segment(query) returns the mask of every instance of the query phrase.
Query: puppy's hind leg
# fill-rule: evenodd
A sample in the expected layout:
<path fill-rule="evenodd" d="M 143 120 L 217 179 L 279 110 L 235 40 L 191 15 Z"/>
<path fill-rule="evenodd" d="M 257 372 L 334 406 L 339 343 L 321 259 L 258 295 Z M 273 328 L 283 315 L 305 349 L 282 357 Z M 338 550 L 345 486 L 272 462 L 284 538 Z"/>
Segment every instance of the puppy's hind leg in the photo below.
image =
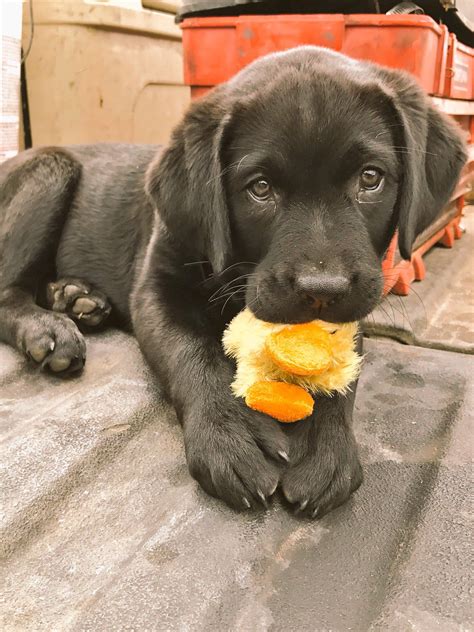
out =
<path fill-rule="evenodd" d="M 80 164 L 65 151 L 53 148 L 25 152 L 0 165 L 0 339 L 16 348 L 35 364 L 61 374 L 67 374 L 81 370 L 85 360 L 85 342 L 76 325 L 65 314 L 59 314 L 43 309 L 36 304 L 37 291 L 54 273 L 54 265 L 57 247 L 72 199 L 80 178 Z"/>
<path fill-rule="evenodd" d="M 58 313 L 64 313 L 80 324 L 91 328 L 100 326 L 105 322 L 111 311 L 111 306 L 106 296 L 102 293 L 95 289 L 88 283 L 80 279 L 74 278 L 63 278 L 56 281 L 48 283 L 46 290 L 46 307 Z"/>

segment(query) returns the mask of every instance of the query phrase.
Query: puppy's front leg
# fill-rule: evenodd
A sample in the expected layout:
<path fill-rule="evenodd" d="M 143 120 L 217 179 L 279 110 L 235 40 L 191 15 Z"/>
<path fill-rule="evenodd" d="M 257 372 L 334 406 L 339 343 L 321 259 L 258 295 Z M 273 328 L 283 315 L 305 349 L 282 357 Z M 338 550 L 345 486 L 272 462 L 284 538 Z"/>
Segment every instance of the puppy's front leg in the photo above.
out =
<path fill-rule="evenodd" d="M 223 352 L 220 341 L 220 333 L 207 315 L 205 299 L 196 296 L 175 277 L 166 277 L 156 273 L 143 275 L 134 292 L 132 299 L 132 314 L 134 329 L 144 355 L 165 388 L 176 409 L 178 417 L 183 426 L 186 455 L 190 473 L 208 493 L 222 499 L 236 509 L 246 509 L 259 503 L 265 504 L 278 485 L 279 471 L 276 461 L 287 461 L 288 441 L 277 423 L 265 416 L 248 409 L 242 401 L 235 398 L 230 389 L 234 368 Z"/>
<path fill-rule="evenodd" d="M 360 485 L 363 479 L 356 441 L 352 429 L 352 419 L 357 383 L 353 382 L 348 396 L 338 395 L 331 397 L 322 396 L 315 398 L 314 412 L 311 417 L 289 427 L 291 467 L 287 470 L 283 479 L 282 486 L 285 497 L 301 511 L 310 517 L 319 518 L 348 500 L 350 496 Z M 362 351 L 362 337 L 359 336 L 358 345 L 360 354 Z"/>

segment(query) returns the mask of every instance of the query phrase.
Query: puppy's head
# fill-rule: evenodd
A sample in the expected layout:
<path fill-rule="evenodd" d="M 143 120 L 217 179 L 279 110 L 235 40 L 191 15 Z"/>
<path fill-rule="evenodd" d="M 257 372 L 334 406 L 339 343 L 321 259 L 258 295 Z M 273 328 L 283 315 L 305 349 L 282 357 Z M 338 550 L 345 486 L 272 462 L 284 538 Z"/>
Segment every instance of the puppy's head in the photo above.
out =
<path fill-rule="evenodd" d="M 412 79 L 404 74 L 350 59 L 325 49 L 305 47 L 259 59 L 230 81 L 192 105 L 162 157 L 149 169 L 147 187 L 167 228 L 187 256 L 208 258 L 216 273 L 236 261 L 252 261 L 257 265 L 246 290 L 246 302 L 259 319 L 276 322 L 302 322 L 319 318 L 337 323 L 365 317 L 379 301 L 382 289 L 381 260 L 397 227 L 401 255 L 409 259 L 414 239 L 433 221 L 449 198 L 465 160 L 464 146 L 453 123 L 436 111 Z"/>

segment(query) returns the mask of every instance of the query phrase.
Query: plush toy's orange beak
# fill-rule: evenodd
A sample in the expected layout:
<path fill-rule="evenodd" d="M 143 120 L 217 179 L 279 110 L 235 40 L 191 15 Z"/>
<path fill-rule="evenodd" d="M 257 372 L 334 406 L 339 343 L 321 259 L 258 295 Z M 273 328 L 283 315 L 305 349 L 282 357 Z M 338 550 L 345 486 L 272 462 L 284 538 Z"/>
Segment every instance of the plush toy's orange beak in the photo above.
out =
<path fill-rule="evenodd" d="M 255 383 L 248 389 L 245 400 L 247 405 L 253 409 L 266 414 L 282 422 L 288 423 L 297 421 L 306 418 L 312 413 L 314 402 L 310 394 L 303 388 L 297 385 L 280 382 L 261 381 Z"/>
<path fill-rule="evenodd" d="M 291 325 L 275 333 L 269 335 L 266 341 L 266 349 L 274 363 L 282 369 L 292 374 L 302 376 L 318 375 L 328 369 L 331 364 L 331 335 L 316 323 L 312 322 L 303 324 Z"/>

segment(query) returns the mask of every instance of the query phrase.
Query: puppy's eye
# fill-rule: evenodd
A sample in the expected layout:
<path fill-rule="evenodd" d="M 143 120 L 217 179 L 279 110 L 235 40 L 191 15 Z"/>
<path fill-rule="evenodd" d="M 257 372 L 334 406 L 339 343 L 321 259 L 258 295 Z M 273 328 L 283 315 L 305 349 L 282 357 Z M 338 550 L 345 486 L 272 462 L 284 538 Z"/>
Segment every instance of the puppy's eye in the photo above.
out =
<path fill-rule="evenodd" d="M 383 173 L 378 169 L 374 167 L 367 167 L 360 173 L 359 180 L 360 188 L 364 190 L 372 191 L 378 189 L 383 179 Z"/>
<path fill-rule="evenodd" d="M 249 185 L 248 189 L 249 193 L 255 200 L 260 202 L 268 200 L 271 194 L 272 189 L 268 181 L 262 178 L 260 178 Z"/>

